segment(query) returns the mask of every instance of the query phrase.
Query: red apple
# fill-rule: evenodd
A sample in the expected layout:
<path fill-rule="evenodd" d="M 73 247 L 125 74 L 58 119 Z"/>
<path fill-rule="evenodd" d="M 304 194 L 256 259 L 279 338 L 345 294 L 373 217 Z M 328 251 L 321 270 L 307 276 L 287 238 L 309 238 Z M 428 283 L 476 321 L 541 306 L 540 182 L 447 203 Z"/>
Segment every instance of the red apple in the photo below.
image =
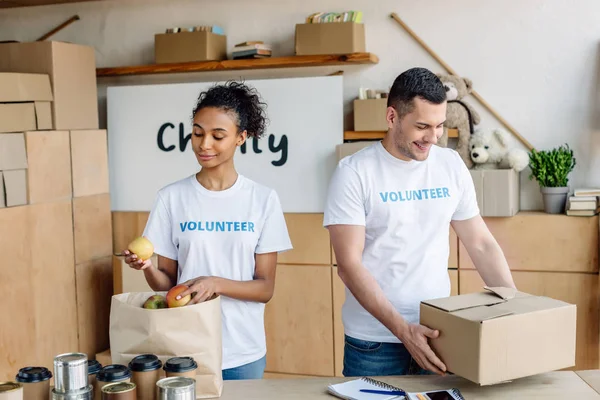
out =
<path fill-rule="evenodd" d="M 166 296 L 167 302 L 169 308 L 179 307 L 187 305 L 191 299 L 191 295 L 189 294 L 182 298 L 177 301 L 177 296 L 184 291 L 188 289 L 188 286 L 181 284 L 175 286 L 168 291 Z"/>
<path fill-rule="evenodd" d="M 143 305 L 143 308 L 148 309 L 158 309 L 167 308 L 167 303 L 165 297 L 160 295 L 152 295 L 147 299 Z"/>

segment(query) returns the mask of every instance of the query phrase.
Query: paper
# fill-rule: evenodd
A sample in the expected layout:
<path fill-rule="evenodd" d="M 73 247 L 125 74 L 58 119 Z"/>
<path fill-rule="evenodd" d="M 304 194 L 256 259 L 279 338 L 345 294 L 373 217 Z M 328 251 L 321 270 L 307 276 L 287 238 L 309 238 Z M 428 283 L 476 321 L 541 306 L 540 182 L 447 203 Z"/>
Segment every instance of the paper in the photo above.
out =
<path fill-rule="evenodd" d="M 364 377 L 359 379 L 353 380 L 338 384 L 328 386 L 328 392 L 337 397 L 347 400 L 377 400 L 404 399 L 404 396 L 375 394 L 361 392 L 360 389 L 383 390 L 403 390 L 367 377 Z"/>

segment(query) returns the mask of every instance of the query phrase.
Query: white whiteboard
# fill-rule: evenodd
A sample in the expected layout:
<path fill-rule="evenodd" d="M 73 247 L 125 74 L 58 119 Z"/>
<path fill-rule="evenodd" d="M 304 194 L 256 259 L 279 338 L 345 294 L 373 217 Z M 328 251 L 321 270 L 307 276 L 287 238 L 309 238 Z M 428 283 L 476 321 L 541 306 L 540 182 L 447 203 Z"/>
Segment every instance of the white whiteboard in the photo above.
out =
<path fill-rule="evenodd" d="M 276 190 L 280 198 L 284 212 L 296 213 L 309 212 L 323 212 L 327 186 L 337 162 L 335 148 L 343 142 L 343 84 L 341 76 L 252 80 L 245 82 L 257 89 L 266 103 L 269 122 L 265 134 L 258 142 L 260 153 L 253 152 L 253 139 L 247 140 L 245 155 L 238 149 L 234 158 L 237 171 L 247 177 Z M 191 134 L 191 115 L 199 93 L 211 87 L 216 82 L 108 87 L 107 92 L 107 120 L 111 205 L 113 211 L 150 211 L 157 191 L 165 185 L 190 175 L 200 169 L 189 142 L 182 153 L 180 146 L 180 128 L 184 136 Z M 159 148 L 158 137 L 163 126 L 162 142 L 163 150 Z M 287 149 L 287 158 L 281 158 Z"/>

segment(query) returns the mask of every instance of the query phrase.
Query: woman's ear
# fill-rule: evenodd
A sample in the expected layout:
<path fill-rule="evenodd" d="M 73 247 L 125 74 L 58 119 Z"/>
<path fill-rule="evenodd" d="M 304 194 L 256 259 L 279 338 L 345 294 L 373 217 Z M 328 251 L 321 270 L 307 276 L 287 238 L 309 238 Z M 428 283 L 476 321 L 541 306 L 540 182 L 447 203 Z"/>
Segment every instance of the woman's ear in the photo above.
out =
<path fill-rule="evenodd" d="M 242 146 L 240 145 L 244 144 L 247 139 L 247 132 L 248 131 L 244 130 L 238 136 L 236 144 L 238 146 Z"/>

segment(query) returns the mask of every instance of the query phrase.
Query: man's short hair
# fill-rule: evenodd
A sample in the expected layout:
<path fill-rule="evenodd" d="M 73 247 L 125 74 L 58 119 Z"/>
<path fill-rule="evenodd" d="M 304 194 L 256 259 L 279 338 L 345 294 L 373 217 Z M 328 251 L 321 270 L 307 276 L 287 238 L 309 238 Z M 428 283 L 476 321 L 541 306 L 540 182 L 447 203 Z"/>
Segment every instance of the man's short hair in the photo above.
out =
<path fill-rule="evenodd" d="M 395 80 L 391 88 L 388 98 L 387 105 L 394 107 L 398 114 L 400 119 L 410 112 L 414 109 L 414 105 L 413 98 L 419 97 L 434 104 L 442 104 L 446 99 L 446 92 L 442 82 L 434 73 L 425 68 L 416 67 L 408 70 L 399 75 Z"/>

